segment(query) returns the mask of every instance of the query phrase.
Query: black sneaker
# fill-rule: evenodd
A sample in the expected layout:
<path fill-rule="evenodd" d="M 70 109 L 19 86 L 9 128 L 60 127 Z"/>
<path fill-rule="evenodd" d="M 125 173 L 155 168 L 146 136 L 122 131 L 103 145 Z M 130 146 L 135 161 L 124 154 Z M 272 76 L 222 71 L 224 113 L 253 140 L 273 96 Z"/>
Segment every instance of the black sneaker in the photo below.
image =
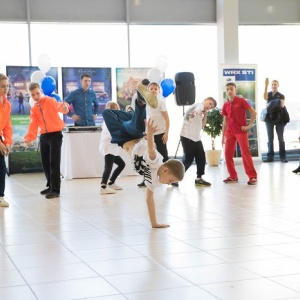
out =
<path fill-rule="evenodd" d="M 159 107 L 158 106 L 158 102 L 156 97 L 149 91 L 147 87 L 142 84 L 141 83 L 138 87 L 137 96 L 138 94 L 138 101 L 145 102 L 145 104 L 147 103 L 150 107 L 155 108 Z"/>
<path fill-rule="evenodd" d="M 53 192 L 48 194 L 44 197 L 48 199 L 56 198 L 60 197 L 60 194 L 59 193 L 55 193 Z"/>
<path fill-rule="evenodd" d="M 45 195 L 50 194 L 51 190 L 50 192 L 50 188 L 47 188 L 43 190 L 39 193 L 42 195 Z"/>
<path fill-rule="evenodd" d="M 296 174 L 299 173 L 300 173 L 300 165 L 298 168 L 292 171 L 292 172 Z"/>
<path fill-rule="evenodd" d="M 143 181 L 140 183 L 136 185 L 141 188 L 147 187 L 146 186 L 144 181 Z"/>
<path fill-rule="evenodd" d="M 284 163 L 288 163 L 288 160 L 285 158 L 281 158 L 281 162 Z"/>
<path fill-rule="evenodd" d="M 195 185 L 198 186 L 211 186 L 211 183 L 208 182 L 201 178 L 197 178 L 196 180 L 195 178 Z"/>
<path fill-rule="evenodd" d="M 274 161 L 273 158 L 268 158 L 262 161 L 265 163 L 273 162 Z"/>

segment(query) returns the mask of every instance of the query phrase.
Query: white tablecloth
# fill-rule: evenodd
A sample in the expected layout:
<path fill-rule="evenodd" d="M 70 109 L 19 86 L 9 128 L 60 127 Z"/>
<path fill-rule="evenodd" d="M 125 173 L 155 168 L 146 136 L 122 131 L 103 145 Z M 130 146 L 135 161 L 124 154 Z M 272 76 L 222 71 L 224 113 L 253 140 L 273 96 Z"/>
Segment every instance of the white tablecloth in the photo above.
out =
<path fill-rule="evenodd" d="M 95 132 L 75 132 L 69 133 L 67 132 L 63 133 L 63 140 L 61 156 L 61 173 L 64 179 L 83 178 L 98 177 L 102 177 L 104 166 L 104 158 L 99 151 L 99 146 L 101 134 L 100 130 Z M 132 168 L 132 166 L 129 155 L 124 150 L 120 148 L 120 155 L 126 164 L 125 168 L 120 175 L 138 175 Z"/>

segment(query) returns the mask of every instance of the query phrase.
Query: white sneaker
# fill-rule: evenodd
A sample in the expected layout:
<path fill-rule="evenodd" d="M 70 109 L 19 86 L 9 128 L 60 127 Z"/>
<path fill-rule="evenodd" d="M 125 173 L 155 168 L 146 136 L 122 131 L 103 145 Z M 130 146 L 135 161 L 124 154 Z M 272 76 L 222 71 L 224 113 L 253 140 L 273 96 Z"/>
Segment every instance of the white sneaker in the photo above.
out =
<path fill-rule="evenodd" d="M 119 190 L 123 190 L 123 188 L 122 187 L 117 185 L 118 184 L 113 183 L 112 185 L 108 185 L 110 189 Z"/>
<path fill-rule="evenodd" d="M 158 102 L 156 97 L 149 91 L 147 87 L 142 84 L 139 84 L 138 87 L 138 100 L 140 99 L 139 97 L 139 93 L 142 97 L 143 103 L 145 100 L 145 104 L 147 103 L 150 107 L 154 108 L 154 109 L 158 107 Z"/>
<path fill-rule="evenodd" d="M 117 192 L 113 189 L 111 188 L 108 187 L 108 185 L 105 189 L 101 187 L 100 190 L 100 194 L 102 195 L 109 194 L 113 194 Z"/>
<path fill-rule="evenodd" d="M 9 207 L 9 203 L 2 197 L 0 197 L 0 207 Z"/>
<path fill-rule="evenodd" d="M 125 111 L 128 112 L 134 112 L 134 108 L 130 105 L 128 105 L 125 107 Z"/>

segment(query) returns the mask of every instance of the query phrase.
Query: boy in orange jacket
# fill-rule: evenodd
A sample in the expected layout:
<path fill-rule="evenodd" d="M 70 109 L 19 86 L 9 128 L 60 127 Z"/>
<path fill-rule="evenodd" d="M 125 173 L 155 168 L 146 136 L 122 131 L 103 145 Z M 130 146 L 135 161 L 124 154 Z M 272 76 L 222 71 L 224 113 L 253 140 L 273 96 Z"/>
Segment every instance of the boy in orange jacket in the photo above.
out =
<path fill-rule="evenodd" d="M 30 122 L 27 133 L 25 136 L 25 142 L 28 146 L 37 138 L 38 130 L 40 128 L 40 150 L 43 169 L 47 180 L 46 189 L 42 190 L 40 193 L 48 199 L 55 198 L 60 196 L 60 185 L 61 181 L 60 176 L 60 163 L 62 139 L 62 130 L 65 126 L 65 124 L 58 113 L 68 114 L 69 106 L 66 102 L 59 103 L 53 98 L 43 95 L 39 84 L 32 82 L 28 87 L 31 97 L 35 102 L 30 111 Z"/>
<path fill-rule="evenodd" d="M 5 161 L 5 156 L 9 156 L 8 155 L 10 151 L 10 147 L 12 144 L 12 137 L 13 133 L 12 126 L 10 118 L 11 109 L 11 105 L 7 99 L 7 95 L 9 90 L 9 84 L 8 77 L 0 72 L 0 207 L 8 207 L 9 203 L 4 199 L 5 183 L 5 179 L 7 171 Z"/>

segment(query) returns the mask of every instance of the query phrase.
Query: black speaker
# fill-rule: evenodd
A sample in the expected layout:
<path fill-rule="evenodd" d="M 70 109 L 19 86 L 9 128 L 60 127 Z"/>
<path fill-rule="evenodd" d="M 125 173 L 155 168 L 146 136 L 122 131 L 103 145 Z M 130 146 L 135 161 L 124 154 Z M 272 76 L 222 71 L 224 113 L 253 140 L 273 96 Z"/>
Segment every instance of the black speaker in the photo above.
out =
<path fill-rule="evenodd" d="M 175 74 L 175 81 L 176 85 L 175 96 L 177 104 L 177 105 L 182 106 L 187 105 L 191 105 L 195 103 L 195 83 L 194 74 L 190 72 L 181 72 Z"/>

